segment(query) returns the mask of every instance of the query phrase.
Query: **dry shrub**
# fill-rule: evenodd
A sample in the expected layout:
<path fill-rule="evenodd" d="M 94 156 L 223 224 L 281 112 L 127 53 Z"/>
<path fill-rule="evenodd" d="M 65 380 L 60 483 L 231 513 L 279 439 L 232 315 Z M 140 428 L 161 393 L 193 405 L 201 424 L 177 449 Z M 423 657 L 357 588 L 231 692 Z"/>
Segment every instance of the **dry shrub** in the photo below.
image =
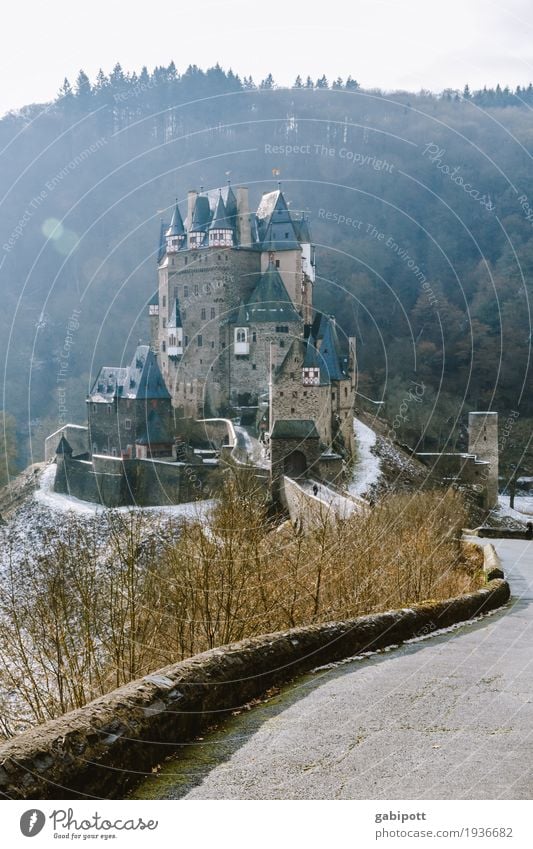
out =
<path fill-rule="evenodd" d="M 478 560 L 463 558 L 459 538 L 466 511 L 460 496 L 453 491 L 392 495 L 368 512 L 334 524 L 327 518 L 305 536 L 286 523 L 280 529 L 269 520 L 267 492 L 250 469 L 230 470 L 222 495 L 209 521 L 162 522 L 151 514 L 107 512 L 90 524 L 68 517 L 59 535 L 49 534 L 40 555 L 19 559 L 0 581 L 0 674 L 3 684 L 2 724 L 4 736 L 60 714 L 153 669 L 215 646 L 245 637 L 311 623 L 346 618 L 475 590 L 482 583 Z"/>

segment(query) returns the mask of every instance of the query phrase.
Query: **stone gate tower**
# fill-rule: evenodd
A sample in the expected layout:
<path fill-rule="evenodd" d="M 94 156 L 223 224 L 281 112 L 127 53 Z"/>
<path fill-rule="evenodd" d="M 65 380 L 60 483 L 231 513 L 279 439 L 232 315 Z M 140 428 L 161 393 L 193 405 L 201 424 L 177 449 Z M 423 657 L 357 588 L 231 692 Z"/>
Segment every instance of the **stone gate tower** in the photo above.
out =
<path fill-rule="evenodd" d="M 498 463 L 498 414 L 494 412 L 469 412 L 468 434 L 469 432 L 468 450 L 469 454 L 475 454 L 477 458 L 490 464 L 487 468 L 487 477 L 485 485 L 487 492 L 487 507 L 492 508 L 498 504 L 498 478 L 499 474 Z"/>

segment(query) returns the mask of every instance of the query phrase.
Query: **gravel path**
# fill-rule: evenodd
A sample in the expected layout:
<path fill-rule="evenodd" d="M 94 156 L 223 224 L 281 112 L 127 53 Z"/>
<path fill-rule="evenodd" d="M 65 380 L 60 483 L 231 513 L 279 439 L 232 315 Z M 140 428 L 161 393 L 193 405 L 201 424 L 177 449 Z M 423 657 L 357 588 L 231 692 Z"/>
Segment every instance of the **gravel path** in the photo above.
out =
<path fill-rule="evenodd" d="M 532 799 L 533 793 L 533 543 L 514 540 L 494 540 L 512 587 L 513 597 L 509 607 L 473 624 L 303 678 L 267 703 L 232 719 L 225 727 L 184 748 L 184 754 L 164 766 L 165 775 L 149 779 L 137 793 L 143 798 L 272 799 L 497 799 Z"/>

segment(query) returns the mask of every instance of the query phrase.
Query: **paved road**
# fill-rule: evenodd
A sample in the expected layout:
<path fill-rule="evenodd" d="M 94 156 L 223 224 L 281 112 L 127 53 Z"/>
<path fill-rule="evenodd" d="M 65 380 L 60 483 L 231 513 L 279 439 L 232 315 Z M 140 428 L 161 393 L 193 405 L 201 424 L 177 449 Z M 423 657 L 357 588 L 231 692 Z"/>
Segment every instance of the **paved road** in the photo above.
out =
<path fill-rule="evenodd" d="M 532 799 L 533 787 L 533 544 L 517 540 L 495 541 L 511 583 L 513 596 L 510 607 L 469 626 L 302 679 L 267 704 L 234 718 L 226 727 L 185 748 L 185 754 L 164 767 L 165 776 L 147 781 L 138 795 L 158 798 L 259 799 L 447 798 L 460 799 Z"/>

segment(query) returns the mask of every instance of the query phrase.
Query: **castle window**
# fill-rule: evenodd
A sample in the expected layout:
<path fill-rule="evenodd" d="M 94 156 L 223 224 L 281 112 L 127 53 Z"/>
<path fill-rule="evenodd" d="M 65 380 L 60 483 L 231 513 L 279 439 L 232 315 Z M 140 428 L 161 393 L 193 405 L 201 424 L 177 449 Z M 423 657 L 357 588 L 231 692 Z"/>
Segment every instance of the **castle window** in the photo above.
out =
<path fill-rule="evenodd" d="M 277 259 L 275 261 L 275 266 L 278 270 L 280 267 L 280 261 L 281 260 Z"/>
<path fill-rule="evenodd" d="M 211 307 L 210 314 L 211 319 L 214 319 L 216 315 L 216 312 L 214 307 Z"/>
<path fill-rule="evenodd" d="M 288 239 L 289 237 L 289 232 L 285 232 L 285 239 Z"/>
<path fill-rule="evenodd" d="M 111 415 L 112 410 L 112 406 L 110 405 L 108 405 L 107 408 L 107 414 L 110 415 Z"/>
<path fill-rule="evenodd" d="M 92 404 L 92 409 L 93 413 L 96 412 L 97 408 L 97 405 L 96 404 Z"/>
<path fill-rule="evenodd" d="M 284 340 L 280 340 L 279 342 L 279 346 L 280 348 L 284 348 L 285 347 L 285 343 Z"/>
<path fill-rule="evenodd" d="M 279 394 L 280 397 L 283 397 L 284 396 L 284 392 L 282 391 L 280 391 Z"/>
<path fill-rule="evenodd" d="M 335 400 L 335 394 L 333 391 L 332 396 L 332 400 Z"/>
<path fill-rule="evenodd" d="M 162 324 L 163 328 L 166 328 L 166 318 L 163 318 L 162 320 Z"/>
<path fill-rule="evenodd" d="M 186 334 L 185 339 L 185 347 L 187 347 L 189 343 L 189 338 Z"/>
<path fill-rule="evenodd" d="M 348 388 L 346 387 L 345 386 L 344 391 L 345 397 L 349 396 L 348 395 Z"/>
<path fill-rule="evenodd" d="M 293 391 L 292 393 L 292 397 L 295 398 L 299 397 L 298 396 L 298 392 L 297 391 Z"/>
<path fill-rule="evenodd" d="M 166 344 L 164 340 L 161 344 L 161 346 L 162 352 L 166 352 Z"/>
<path fill-rule="evenodd" d="M 198 347 L 202 347 L 203 345 L 203 338 L 201 334 L 198 334 L 197 339 L 197 345 Z"/>
<path fill-rule="evenodd" d="M 112 457 L 113 456 L 117 456 L 117 452 L 116 448 L 113 447 L 111 450 Z"/>
<path fill-rule="evenodd" d="M 252 333 L 252 342 L 257 342 L 257 334 L 254 330 Z"/>
<path fill-rule="evenodd" d="M 307 391 L 304 391 L 303 394 L 304 397 L 307 397 L 308 394 Z"/>
<path fill-rule="evenodd" d="M 186 256 L 184 260 L 184 264 L 187 265 L 188 263 L 188 257 Z"/>
<path fill-rule="evenodd" d="M 252 370 L 256 370 L 256 364 L 254 364 L 256 363 L 252 364 Z"/>
<path fill-rule="evenodd" d="M 295 412 L 295 408 L 291 408 L 291 414 L 294 414 Z"/>
<path fill-rule="evenodd" d="M 211 343 L 211 347 L 213 350 L 215 346 L 215 342 L 213 340 Z"/>
<path fill-rule="evenodd" d="M 201 320 L 206 320 L 206 310 L 207 309 L 203 308 L 201 310 Z"/>
<path fill-rule="evenodd" d="M 166 296 L 163 296 L 162 300 L 162 304 L 163 308 L 166 307 Z"/>
<path fill-rule="evenodd" d="M 132 424 L 131 419 L 125 419 L 124 426 L 125 424 L 125 429 L 130 430 Z"/>
<path fill-rule="evenodd" d="M 184 320 L 185 320 L 187 315 L 187 311 L 184 307 L 181 311 L 181 315 L 183 319 Z"/>
<path fill-rule="evenodd" d="M 195 284 L 194 287 L 194 295 L 197 296 L 199 295 L 199 288 L 198 284 Z"/>
<path fill-rule="evenodd" d="M 187 298 L 189 295 L 189 287 L 186 285 L 184 285 L 184 289 L 183 293 L 185 298 Z"/>
<path fill-rule="evenodd" d="M 176 286 L 174 286 L 174 298 L 177 298 L 178 296 L 178 287 Z"/>

